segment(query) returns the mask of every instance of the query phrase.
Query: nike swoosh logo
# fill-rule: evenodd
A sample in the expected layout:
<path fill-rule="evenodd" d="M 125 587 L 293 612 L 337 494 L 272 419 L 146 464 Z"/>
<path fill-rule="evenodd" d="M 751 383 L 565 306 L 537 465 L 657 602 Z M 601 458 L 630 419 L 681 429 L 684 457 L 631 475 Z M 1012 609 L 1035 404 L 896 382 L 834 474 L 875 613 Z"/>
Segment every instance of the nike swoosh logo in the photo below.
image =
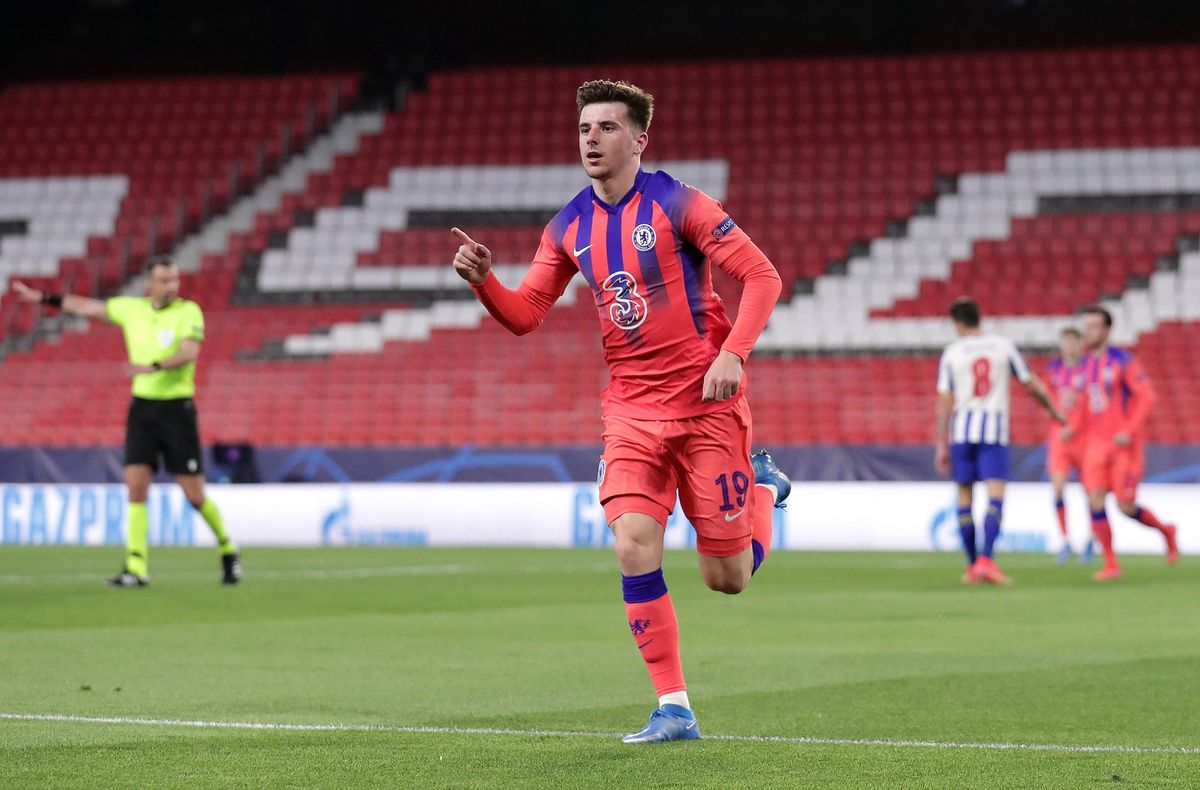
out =
<path fill-rule="evenodd" d="M 653 638 L 637 646 L 640 651 L 642 649 L 653 641 Z"/>
<path fill-rule="evenodd" d="M 696 726 L 697 722 L 693 721 L 692 721 L 685 725 L 685 729 L 687 730 L 691 730 L 692 729 Z"/>
<path fill-rule="evenodd" d="M 725 522 L 731 522 L 735 520 L 745 513 L 745 509 L 744 509 L 733 515 L 726 514 L 725 517 Z"/>
<path fill-rule="evenodd" d="M 587 251 L 594 245 L 590 244 L 585 247 L 581 249 L 574 249 L 574 256 L 578 258 L 580 256 Z"/>

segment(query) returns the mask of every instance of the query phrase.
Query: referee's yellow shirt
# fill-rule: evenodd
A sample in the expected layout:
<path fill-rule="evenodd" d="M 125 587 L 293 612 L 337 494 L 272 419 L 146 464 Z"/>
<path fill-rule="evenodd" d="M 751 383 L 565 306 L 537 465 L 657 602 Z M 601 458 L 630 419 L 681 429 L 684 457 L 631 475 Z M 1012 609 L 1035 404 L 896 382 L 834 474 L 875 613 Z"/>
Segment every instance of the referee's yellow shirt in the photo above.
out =
<path fill-rule="evenodd" d="M 107 319 L 122 328 L 131 364 L 148 365 L 164 360 L 177 352 L 183 340 L 204 341 L 204 320 L 202 311 L 196 303 L 178 297 L 162 309 L 155 309 L 148 297 L 115 297 L 106 301 Z M 137 375 L 133 378 L 132 393 L 135 397 L 153 400 L 168 400 L 195 397 L 195 361 L 180 367 Z"/>

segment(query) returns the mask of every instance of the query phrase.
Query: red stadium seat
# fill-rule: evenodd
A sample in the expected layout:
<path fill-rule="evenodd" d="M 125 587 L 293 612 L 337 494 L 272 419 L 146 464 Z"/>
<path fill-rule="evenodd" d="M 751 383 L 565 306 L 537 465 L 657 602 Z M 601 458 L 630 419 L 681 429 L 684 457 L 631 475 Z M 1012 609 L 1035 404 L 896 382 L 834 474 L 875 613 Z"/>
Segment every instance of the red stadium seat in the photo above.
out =
<path fill-rule="evenodd" d="M 660 97 L 650 150 L 658 161 L 715 157 L 729 162 L 728 209 L 781 269 L 787 299 L 798 282 L 823 275 L 830 261 L 847 259 L 854 243 L 882 237 L 890 220 L 909 219 L 943 176 L 1004 170 L 1009 153 L 1024 150 L 1200 144 L 1200 47 L 784 61 L 634 65 L 621 71 Z M 263 253 L 272 235 L 293 228 L 297 212 L 342 205 L 345 192 L 385 185 L 396 166 L 572 163 L 573 89 L 596 68 L 464 70 L 431 75 L 428 86 L 325 173 L 317 173 L 203 263 L 183 286 L 205 306 L 209 334 L 199 371 L 204 438 L 249 440 L 262 444 L 507 444 L 596 443 L 600 430 L 598 392 L 606 382 L 593 307 L 585 297 L 553 311 L 539 332 L 517 340 L 489 320 L 477 329 L 438 329 L 427 342 L 388 343 L 381 354 L 342 354 L 319 360 L 239 361 L 239 353 L 261 351 L 265 343 L 395 308 L 394 304 L 234 307 L 228 301 L 246 253 Z M 262 80 L 235 78 L 13 86 L 0 99 L 0 177 L 125 172 L 133 178 L 112 237 L 90 237 L 82 257 L 61 266 L 62 277 L 96 276 L 103 288 L 120 283 L 158 228 L 161 249 L 199 220 L 200 199 L 229 200 L 229 167 L 250 168 L 260 148 L 275 162 L 283 123 L 302 129 L 307 105 L 319 120 L 330 118 L 334 85 L 345 97 L 356 89 L 349 77 L 308 75 Z M 941 316 L 950 297 L 970 290 L 991 314 L 1058 315 L 1127 287 L 1129 278 L 1150 274 L 1158 256 L 1173 252 L 1178 235 L 1200 233 L 1200 211 L 1043 214 L 1014 221 L 1010 238 L 975 242 L 970 260 L 956 261 L 947 280 L 924 280 L 914 297 L 874 313 L 889 316 Z M 758 436 L 782 443 L 928 443 L 934 356 L 759 357 L 748 366 Z M 119 376 L 120 340 L 112 330 L 93 329 L 6 359 L 0 381 L 0 430 L 9 442 L 119 443 L 123 382 Z M 1200 334 L 1195 322 L 1164 323 L 1141 339 L 1143 359 L 1163 394 L 1147 429 L 1155 442 L 1200 442 L 1200 427 L 1188 400 L 1200 367 L 1191 359 Z M 451 249 L 443 228 L 383 230 L 375 248 L 358 253 L 361 268 L 440 264 Z M 16 384 L 33 365 L 71 365 L 86 373 L 94 408 L 71 412 Z M 472 228 L 504 262 L 527 260 L 538 241 L 540 226 Z M 1039 442 L 1046 420 L 1019 396 L 1013 428 L 1017 442 Z M 710 115 L 709 87 L 717 81 L 746 86 Z M 79 419 L 79 430 L 28 431 L 28 414 L 47 425 Z M 736 286 L 718 277 L 719 292 L 736 298 Z"/>

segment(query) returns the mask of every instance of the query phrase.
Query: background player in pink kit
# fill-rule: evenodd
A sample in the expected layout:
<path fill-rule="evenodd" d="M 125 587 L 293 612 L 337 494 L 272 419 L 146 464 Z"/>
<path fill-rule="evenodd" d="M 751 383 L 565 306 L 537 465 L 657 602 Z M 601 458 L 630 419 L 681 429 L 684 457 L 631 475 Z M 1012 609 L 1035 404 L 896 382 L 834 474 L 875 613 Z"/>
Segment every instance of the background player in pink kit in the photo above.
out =
<path fill-rule="evenodd" d="M 566 205 L 546 227 L 529 272 L 514 292 L 491 275 L 491 251 L 457 228 L 452 230 L 461 242 L 452 264 L 492 315 L 516 335 L 535 329 L 578 271 L 590 285 L 597 306 L 611 382 L 603 394 L 604 448 L 599 470 L 600 498 L 614 536 L 629 627 L 660 699 L 645 728 L 625 737 L 626 742 L 656 742 L 700 737 L 681 668 L 677 619 L 662 573 L 664 527 L 677 499 L 696 530 L 701 575 L 709 588 L 734 595 L 744 589 L 770 549 L 773 508 L 789 495 L 790 484 L 764 451 L 750 456 L 751 424 L 743 367 L 781 291 L 781 281 L 772 264 L 715 200 L 661 171 L 650 174 L 640 168 L 653 111 L 653 98 L 639 87 L 598 79 L 578 88 L 580 157 L 591 184 Z M 745 285 L 735 325 L 731 324 L 711 283 L 710 261 Z"/>
<path fill-rule="evenodd" d="M 1150 379 L 1131 351 L 1108 345 L 1113 316 L 1101 306 L 1090 306 L 1083 311 L 1083 338 L 1087 353 L 1083 360 L 1082 394 L 1063 437 L 1068 439 L 1078 430 L 1085 445 L 1082 478 L 1089 497 L 1094 535 L 1104 552 L 1106 566 L 1093 576 L 1098 582 L 1120 579 L 1121 573 L 1113 547 L 1111 530 L 1106 511 L 1106 497 L 1110 491 L 1114 493 L 1122 513 L 1162 533 L 1166 544 L 1167 561 L 1172 564 L 1178 559 L 1175 526 L 1163 523 L 1148 509 L 1137 504 L 1136 491 L 1144 471 L 1144 453 L 1141 429 L 1156 397 Z"/>
<path fill-rule="evenodd" d="M 1062 426 L 1054 421 L 1050 427 L 1047 439 L 1047 470 L 1052 486 L 1059 528 L 1063 543 L 1057 557 L 1059 563 L 1067 562 L 1072 555 L 1067 523 L 1064 496 L 1065 487 L 1073 470 L 1081 475 L 1084 442 L 1077 435 L 1066 441 L 1062 437 Z M 1047 385 L 1053 403 L 1062 414 L 1071 414 L 1082 385 L 1082 356 L 1081 333 L 1071 326 L 1060 333 L 1060 357 L 1051 361 L 1046 370 Z M 1090 561 L 1092 544 L 1089 540 L 1084 550 L 1084 562 Z"/>
<path fill-rule="evenodd" d="M 957 516 L 968 567 L 962 578 L 964 583 L 1008 584 L 1012 582 L 994 563 L 994 548 L 1001 531 L 1005 489 L 1010 467 L 1010 377 L 1014 375 L 1030 395 L 1060 423 L 1065 420 L 1052 403 L 1043 383 L 1031 371 L 1012 341 L 980 329 L 981 313 L 978 303 L 967 297 L 958 298 L 948 310 L 959 338 L 947 346 L 938 364 L 935 466 L 940 474 L 951 474 L 957 485 Z M 978 545 L 973 510 L 974 487 L 977 482 L 984 482 L 988 498 L 982 546 Z"/>

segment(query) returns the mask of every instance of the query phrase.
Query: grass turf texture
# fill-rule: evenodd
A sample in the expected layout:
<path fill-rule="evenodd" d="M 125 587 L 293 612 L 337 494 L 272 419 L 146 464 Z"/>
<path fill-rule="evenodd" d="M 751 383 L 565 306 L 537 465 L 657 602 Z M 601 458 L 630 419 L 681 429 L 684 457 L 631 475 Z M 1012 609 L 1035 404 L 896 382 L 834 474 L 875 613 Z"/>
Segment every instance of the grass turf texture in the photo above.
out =
<path fill-rule="evenodd" d="M 0 556 L 0 712 L 199 720 L 618 732 L 639 729 L 653 706 L 651 687 L 625 626 L 613 558 L 600 551 L 380 549 L 246 550 L 246 579 L 238 588 L 221 588 L 215 551 L 155 549 L 151 588 L 108 590 L 99 582 L 119 556 L 110 549 L 3 547 Z M 1157 558 L 1128 558 L 1122 583 L 1097 587 L 1080 565 L 1058 567 L 1041 555 L 1003 558 L 1014 588 L 963 588 L 958 559 L 948 554 L 773 554 L 746 594 L 729 598 L 702 588 L 691 553 L 668 553 L 665 569 L 680 618 L 684 660 L 693 700 L 704 734 L 998 743 L 1200 748 L 1200 620 L 1195 603 L 1200 563 L 1168 568 Z M 496 734 L 256 731 L 100 723 L 0 720 L 0 786 L 102 786 L 777 787 L 1194 787 L 1200 785 L 1200 754 L 1096 753 L 704 740 L 663 746 L 627 746 L 612 738 Z"/>

